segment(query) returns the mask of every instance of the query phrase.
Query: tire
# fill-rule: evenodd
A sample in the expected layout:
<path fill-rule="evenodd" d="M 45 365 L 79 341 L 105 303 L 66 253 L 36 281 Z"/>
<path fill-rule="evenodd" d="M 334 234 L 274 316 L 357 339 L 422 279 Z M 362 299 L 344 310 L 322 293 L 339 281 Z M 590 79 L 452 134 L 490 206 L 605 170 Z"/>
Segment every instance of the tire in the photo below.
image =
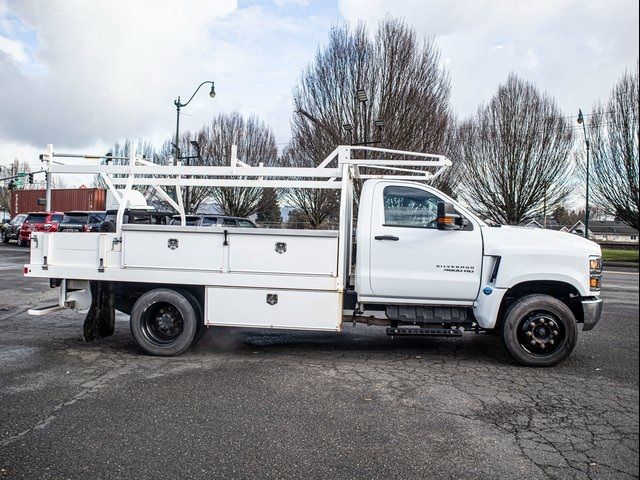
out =
<path fill-rule="evenodd" d="M 106 221 L 101 224 L 99 228 L 100 232 L 111 232 L 111 233 L 116 231 L 115 223 L 112 221 Z"/>
<path fill-rule="evenodd" d="M 198 329 L 198 317 L 197 310 L 190 301 L 183 293 L 168 289 L 160 288 L 145 292 L 135 303 L 130 314 L 130 327 L 132 335 L 140 348 L 151 355 L 164 356 L 173 356 L 178 355 L 187 349 L 192 344 Z"/>
<path fill-rule="evenodd" d="M 502 326 L 502 340 L 505 347 L 512 357 L 522 365 L 533 367 L 547 367 L 555 365 L 567 358 L 573 351 L 577 343 L 578 331 L 575 318 L 568 306 L 561 301 L 548 295 L 535 294 L 526 296 L 516 301 L 510 308 L 505 316 Z"/>
<path fill-rule="evenodd" d="M 7 233 L 3 229 L 1 233 L 1 234 L 2 243 L 6 243 L 5 244 L 9 243 L 9 237 Z"/>
<path fill-rule="evenodd" d="M 25 247 L 27 246 L 27 242 L 18 237 L 17 241 L 17 245 L 20 247 Z"/>
<path fill-rule="evenodd" d="M 190 292 L 185 290 L 181 290 L 180 293 L 184 295 L 191 303 L 197 315 L 198 320 L 196 333 L 192 342 L 192 345 L 196 345 L 203 335 L 206 329 L 204 322 L 203 307 L 200 301 Z"/>

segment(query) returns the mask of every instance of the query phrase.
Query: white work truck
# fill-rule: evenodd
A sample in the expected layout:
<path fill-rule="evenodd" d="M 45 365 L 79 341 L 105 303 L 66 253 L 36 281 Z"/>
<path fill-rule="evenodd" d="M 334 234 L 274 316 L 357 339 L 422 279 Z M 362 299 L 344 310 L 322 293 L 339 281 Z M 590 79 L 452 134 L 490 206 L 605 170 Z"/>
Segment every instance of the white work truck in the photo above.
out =
<path fill-rule="evenodd" d="M 87 311 L 83 335 L 88 342 L 114 333 L 114 310 L 129 314 L 132 335 L 143 350 L 154 355 L 178 355 L 195 343 L 206 326 L 339 331 L 345 321 L 385 327 L 389 336 L 462 336 L 464 331 L 498 333 L 509 353 L 522 365 L 551 366 L 568 357 L 577 343 L 579 323 L 584 331 L 592 329 L 600 319 L 601 250 L 597 244 L 572 234 L 537 229 L 487 225 L 463 205 L 427 184 L 452 164 L 443 156 L 368 147 L 339 146 L 317 167 L 252 167 L 240 161 L 233 147 L 230 166 L 156 165 L 134 154 L 119 165 L 95 164 L 102 157 L 54 153 L 52 145 L 41 157 L 49 174 L 100 174 L 119 204 L 115 233 L 32 233 L 30 262 L 23 268 L 26 277 L 46 277 L 60 291 L 57 305 L 30 310 L 31 314 L 40 315 L 66 308 Z M 153 189 L 185 219 L 181 189 L 188 185 L 224 188 L 259 187 L 333 189 L 340 198 L 339 230 L 308 230 L 123 224 L 122 220 L 135 188 Z M 353 218 L 354 184 L 361 184 L 357 216 Z M 83 159 L 72 164 L 59 161 L 63 157 Z"/>

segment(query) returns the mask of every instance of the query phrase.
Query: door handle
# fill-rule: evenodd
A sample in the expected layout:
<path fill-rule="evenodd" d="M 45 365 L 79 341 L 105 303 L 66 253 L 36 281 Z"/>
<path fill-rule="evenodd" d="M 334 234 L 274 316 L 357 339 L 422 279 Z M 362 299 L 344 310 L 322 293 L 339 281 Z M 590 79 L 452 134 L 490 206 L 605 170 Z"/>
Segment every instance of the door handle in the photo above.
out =
<path fill-rule="evenodd" d="M 375 236 L 374 239 L 377 240 L 385 240 L 398 241 L 399 239 L 399 237 L 391 235 L 381 235 L 379 236 Z"/>

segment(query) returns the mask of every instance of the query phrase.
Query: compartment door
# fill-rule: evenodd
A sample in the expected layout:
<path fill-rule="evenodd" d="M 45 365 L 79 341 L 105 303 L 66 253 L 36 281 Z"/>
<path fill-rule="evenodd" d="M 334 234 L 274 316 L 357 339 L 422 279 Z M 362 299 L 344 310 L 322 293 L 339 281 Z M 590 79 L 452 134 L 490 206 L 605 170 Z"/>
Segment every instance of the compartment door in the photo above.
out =
<path fill-rule="evenodd" d="M 276 289 L 217 287 L 206 287 L 205 324 L 210 325 L 315 330 L 339 330 L 342 319 L 342 293 L 330 291 L 307 291 Z"/>

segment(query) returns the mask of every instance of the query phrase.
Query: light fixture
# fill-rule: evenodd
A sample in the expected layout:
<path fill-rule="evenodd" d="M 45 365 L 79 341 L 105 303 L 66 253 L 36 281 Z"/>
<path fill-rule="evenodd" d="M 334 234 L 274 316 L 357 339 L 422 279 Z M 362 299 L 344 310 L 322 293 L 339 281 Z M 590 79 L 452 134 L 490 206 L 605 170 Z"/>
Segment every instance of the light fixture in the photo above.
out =
<path fill-rule="evenodd" d="M 578 124 L 582 124 L 584 120 L 582 111 L 579 109 L 578 117 L 577 122 Z"/>
<path fill-rule="evenodd" d="M 379 119 L 374 121 L 374 125 L 379 128 L 380 128 L 384 127 L 385 123 L 383 120 L 382 120 Z"/>
<path fill-rule="evenodd" d="M 348 124 L 343 124 L 343 127 L 346 131 L 351 132 L 353 129 L 352 125 L 347 123 Z"/>
<path fill-rule="evenodd" d="M 214 98 L 216 95 L 215 89 L 215 85 L 213 81 L 211 83 L 211 89 L 209 94 L 211 98 Z"/>
<path fill-rule="evenodd" d="M 367 102 L 368 100 L 366 92 L 364 89 L 358 89 L 356 92 L 356 97 L 359 102 Z"/>

